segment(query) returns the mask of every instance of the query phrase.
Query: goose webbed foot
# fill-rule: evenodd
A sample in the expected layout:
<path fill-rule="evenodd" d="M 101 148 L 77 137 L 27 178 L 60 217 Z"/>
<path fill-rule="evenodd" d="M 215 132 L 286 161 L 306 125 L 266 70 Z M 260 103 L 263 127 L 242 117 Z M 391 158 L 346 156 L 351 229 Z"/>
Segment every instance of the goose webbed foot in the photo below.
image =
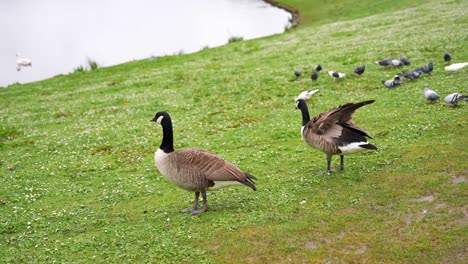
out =
<path fill-rule="evenodd" d="M 206 211 L 208 210 L 206 209 L 208 209 L 206 205 L 203 205 L 200 209 L 196 209 L 191 211 L 191 213 L 190 211 L 191 215 L 197 215 L 202 213 Z"/>
<path fill-rule="evenodd" d="M 207 204 L 206 192 L 202 190 L 203 205 L 199 210 L 198 208 L 198 204 L 200 192 L 198 191 L 196 192 L 195 193 L 195 199 L 194 204 L 192 208 L 186 208 L 179 211 L 182 213 L 189 213 L 192 215 L 196 215 L 204 212 L 208 209 Z"/>

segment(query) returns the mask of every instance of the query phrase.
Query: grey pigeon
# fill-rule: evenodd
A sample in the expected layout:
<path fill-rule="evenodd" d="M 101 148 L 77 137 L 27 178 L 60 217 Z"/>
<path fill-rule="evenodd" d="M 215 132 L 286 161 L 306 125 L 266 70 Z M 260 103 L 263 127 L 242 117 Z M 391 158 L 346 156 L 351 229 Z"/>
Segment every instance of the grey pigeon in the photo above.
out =
<path fill-rule="evenodd" d="M 419 69 L 418 69 L 411 71 L 407 72 L 403 71 L 403 72 L 396 74 L 399 75 L 400 77 L 404 77 L 411 80 L 414 80 L 418 78 L 422 75 L 423 72 Z"/>
<path fill-rule="evenodd" d="M 422 71 L 422 72 L 428 74 L 432 72 L 433 70 L 433 64 L 431 61 L 429 64 L 419 69 Z"/>
<path fill-rule="evenodd" d="M 444 57 L 443 57 L 445 62 L 449 62 L 452 58 L 451 54 L 450 54 L 447 52 L 445 52 Z"/>
<path fill-rule="evenodd" d="M 458 102 L 462 100 L 464 101 L 468 101 L 468 96 L 463 95 L 458 93 L 452 93 L 445 97 L 444 101 L 454 106 L 458 105 Z"/>
<path fill-rule="evenodd" d="M 382 84 L 389 89 L 390 89 L 402 84 L 403 82 L 399 76 L 397 74 L 393 79 L 387 80 L 381 80 Z"/>
<path fill-rule="evenodd" d="M 377 61 L 374 62 L 377 64 L 383 66 L 387 66 L 391 65 L 391 60 L 392 62 L 393 58 L 388 58 L 390 59 L 384 59 Z"/>
<path fill-rule="evenodd" d="M 316 72 L 320 72 L 322 70 L 322 66 L 319 64 L 318 64 L 314 67 L 314 71 Z"/>
<path fill-rule="evenodd" d="M 303 73 L 299 70 L 295 70 L 294 73 L 296 77 L 300 77 L 302 74 Z"/>
<path fill-rule="evenodd" d="M 411 62 L 408 58 L 404 56 L 400 56 L 400 61 L 402 61 L 404 65 L 410 65 L 411 63 Z"/>
<path fill-rule="evenodd" d="M 312 75 L 311 73 L 311 79 L 312 81 L 316 81 L 318 78 L 318 73 L 316 71 L 313 71 Z"/>
<path fill-rule="evenodd" d="M 404 65 L 404 63 L 400 60 L 396 59 L 392 59 L 390 62 L 391 65 L 395 67 L 399 67 Z"/>
<path fill-rule="evenodd" d="M 440 99 L 440 96 L 436 92 L 432 90 L 427 86 L 425 86 L 424 89 L 424 95 L 427 100 L 431 102 L 435 102 L 436 100 Z"/>
<path fill-rule="evenodd" d="M 328 71 L 328 74 L 334 78 L 334 80 L 336 80 L 341 79 L 346 77 L 346 74 L 338 72 L 332 71 Z"/>
<path fill-rule="evenodd" d="M 365 69 L 365 65 L 363 65 L 358 67 L 354 69 L 353 68 L 353 72 L 358 75 L 362 75 L 360 74 L 364 73 Z"/>

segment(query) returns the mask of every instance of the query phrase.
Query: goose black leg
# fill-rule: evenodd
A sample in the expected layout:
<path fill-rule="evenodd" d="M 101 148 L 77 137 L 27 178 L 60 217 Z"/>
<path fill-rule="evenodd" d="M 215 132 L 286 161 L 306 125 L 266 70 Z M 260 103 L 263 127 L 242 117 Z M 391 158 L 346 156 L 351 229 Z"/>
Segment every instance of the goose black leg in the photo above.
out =
<path fill-rule="evenodd" d="M 203 205 L 200 209 L 198 209 L 194 207 L 193 211 L 191 213 L 192 215 L 196 215 L 202 213 L 206 211 L 208 207 L 207 206 L 207 198 L 206 191 L 202 191 Z M 197 196 L 197 200 L 198 202 L 198 198 Z M 198 194 L 200 193 L 198 192 L 197 192 Z"/>
<path fill-rule="evenodd" d="M 182 213 L 192 213 L 198 209 L 198 203 L 200 192 L 198 191 L 196 192 L 195 193 L 195 199 L 194 204 L 192 208 L 186 208 L 179 211 Z M 206 194 L 205 195 L 206 197 Z"/>
<path fill-rule="evenodd" d="M 339 169 L 340 171 L 344 170 L 344 156 L 342 155 L 340 155 L 340 165 Z"/>
<path fill-rule="evenodd" d="M 330 174 L 332 172 L 331 168 L 331 164 L 332 156 L 331 154 L 326 154 L 327 162 L 327 168 L 326 173 Z"/>

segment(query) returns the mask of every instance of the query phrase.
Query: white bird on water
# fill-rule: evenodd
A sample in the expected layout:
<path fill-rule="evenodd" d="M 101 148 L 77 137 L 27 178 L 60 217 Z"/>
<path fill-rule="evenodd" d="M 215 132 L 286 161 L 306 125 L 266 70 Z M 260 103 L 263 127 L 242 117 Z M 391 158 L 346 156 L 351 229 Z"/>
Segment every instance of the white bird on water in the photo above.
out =
<path fill-rule="evenodd" d="M 25 67 L 30 66 L 32 67 L 32 63 L 30 59 L 22 57 L 21 56 L 20 52 L 16 53 L 17 61 L 16 59 L 17 68 L 16 66 L 17 71 L 20 71 L 21 69 L 21 67 Z"/>

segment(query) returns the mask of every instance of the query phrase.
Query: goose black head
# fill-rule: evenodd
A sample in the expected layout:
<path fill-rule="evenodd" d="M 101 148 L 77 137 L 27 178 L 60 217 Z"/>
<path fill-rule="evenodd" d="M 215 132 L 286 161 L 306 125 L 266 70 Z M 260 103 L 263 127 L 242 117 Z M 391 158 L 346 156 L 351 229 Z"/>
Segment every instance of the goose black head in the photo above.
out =
<path fill-rule="evenodd" d="M 154 117 L 154 118 L 149 121 L 153 122 L 157 122 L 159 125 L 164 120 L 162 119 L 170 120 L 170 117 L 168 113 L 166 112 L 160 111 L 162 112 L 157 112 Z"/>

